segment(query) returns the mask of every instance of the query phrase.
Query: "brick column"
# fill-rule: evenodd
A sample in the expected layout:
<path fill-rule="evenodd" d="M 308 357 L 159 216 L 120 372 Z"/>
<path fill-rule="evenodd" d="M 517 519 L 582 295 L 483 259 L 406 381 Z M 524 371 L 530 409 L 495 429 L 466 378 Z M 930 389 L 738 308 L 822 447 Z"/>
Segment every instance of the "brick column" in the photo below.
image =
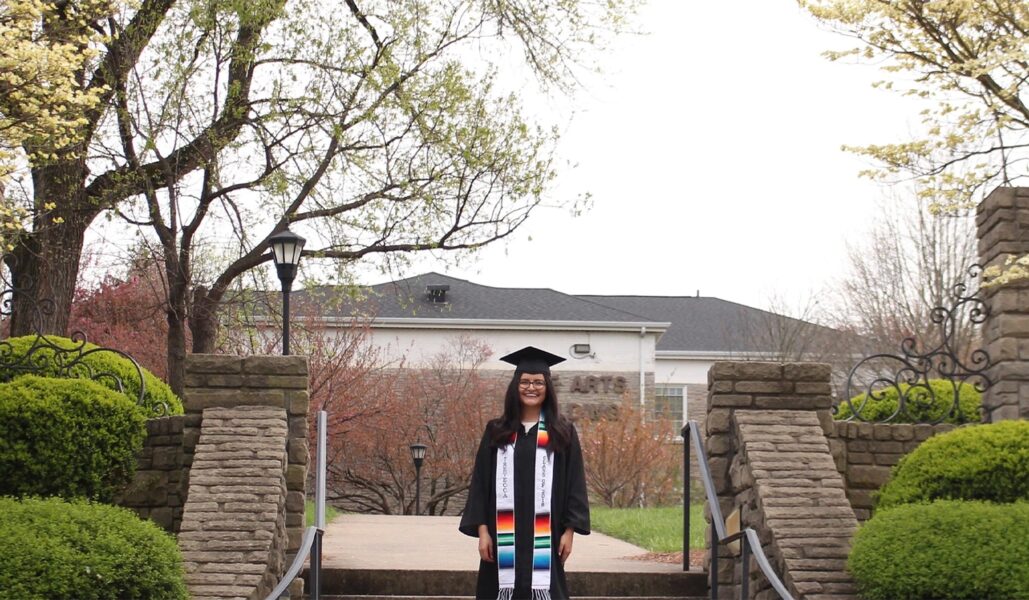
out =
<path fill-rule="evenodd" d="M 1011 419 L 1029 419 L 1029 280 L 991 288 L 984 288 L 982 296 L 990 304 L 991 312 L 982 329 L 984 346 L 994 363 L 987 373 L 994 385 L 983 395 L 983 421 L 990 422 Z M 980 262 L 985 266 L 1002 265 L 1007 257 L 1029 254 L 1029 187 L 1003 187 L 995 189 L 978 207 L 976 217 Z"/>
<path fill-rule="evenodd" d="M 738 509 L 741 515 L 741 528 L 753 528 L 760 537 L 765 554 L 786 585 L 798 599 L 854 599 L 855 588 L 844 568 L 851 535 L 857 523 L 844 491 L 844 485 L 831 450 L 829 436 L 834 430 L 830 409 L 832 404 L 829 365 L 805 363 L 717 362 L 709 370 L 709 384 L 706 449 L 723 518 Z M 739 558 L 727 547 L 719 547 L 719 572 L 711 574 L 720 581 L 719 598 L 737 598 L 742 577 Z M 777 597 L 754 562 L 751 566 L 751 599 Z"/>

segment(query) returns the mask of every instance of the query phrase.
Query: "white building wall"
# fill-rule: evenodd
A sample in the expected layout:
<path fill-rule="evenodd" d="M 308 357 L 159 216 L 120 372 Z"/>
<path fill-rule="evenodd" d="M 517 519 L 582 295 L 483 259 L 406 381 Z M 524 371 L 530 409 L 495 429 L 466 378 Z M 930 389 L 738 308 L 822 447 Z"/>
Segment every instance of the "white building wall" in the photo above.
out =
<path fill-rule="evenodd" d="M 656 360 L 655 385 L 678 384 L 701 384 L 706 385 L 708 372 L 714 361 L 702 359 L 686 359 L 680 358 L 672 359 L 660 358 Z"/>
<path fill-rule="evenodd" d="M 655 378 L 655 387 L 660 388 L 682 388 L 682 417 L 684 423 L 686 419 L 703 421 L 706 401 L 706 394 L 708 372 L 715 360 L 710 358 L 676 358 L 662 357 L 656 359 Z"/>
<path fill-rule="evenodd" d="M 510 329 L 456 329 L 377 327 L 373 325 L 368 343 L 380 349 L 384 359 L 398 363 L 402 360 L 409 366 L 423 365 L 434 355 L 443 350 L 454 347 L 461 336 L 484 340 L 493 351 L 493 359 L 482 365 L 486 369 L 506 370 L 511 367 L 495 359 L 528 345 L 532 345 L 567 358 L 566 362 L 554 367 L 554 372 L 565 370 L 608 372 L 642 371 L 655 372 L 655 346 L 659 334 L 649 331 L 642 335 L 640 331 L 582 331 Z M 590 344 L 590 355 L 578 357 L 572 355 L 572 344 Z"/>

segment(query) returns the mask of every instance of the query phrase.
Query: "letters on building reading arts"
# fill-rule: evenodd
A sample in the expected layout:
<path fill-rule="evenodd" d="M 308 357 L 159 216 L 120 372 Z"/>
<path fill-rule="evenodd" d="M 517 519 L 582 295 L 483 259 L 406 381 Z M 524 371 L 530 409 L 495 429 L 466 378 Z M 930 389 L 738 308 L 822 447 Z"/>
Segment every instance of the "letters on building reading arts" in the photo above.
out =
<path fill-rule="evenodd" d="M 586 376 L 578 376 L 573 376 L 568 392 L 577 393 L 609 393 L 622 394 L 626 389 L 626 378 L 623 376 L 616 376 L 608 375 L 596 376 L 592 375 Z M 555 389 L 559 392 L 565 391 L 563 388 L 564 381 L 561 376 L 555 374 L 552 379 Z"/>

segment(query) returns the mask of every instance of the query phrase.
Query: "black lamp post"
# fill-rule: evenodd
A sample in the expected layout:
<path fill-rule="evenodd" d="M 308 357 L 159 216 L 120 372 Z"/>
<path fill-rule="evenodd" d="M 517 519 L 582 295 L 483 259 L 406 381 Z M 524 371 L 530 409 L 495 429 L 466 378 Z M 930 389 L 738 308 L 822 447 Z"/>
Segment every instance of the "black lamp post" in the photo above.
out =
<path fill-rule="evenodd" d="M 416 509 L 415 513 L 416 515 L 420 514 L 420 471 L 423 463 L 427 448 L 424 444 L 417 443 L 410 445 L 411 454 L 416 470 Z"/>
<path fill-rule="evenodd" d="M 292 283 L 296 275 L 302 252 L 306 240 L 287 229 L 270 237 L 269 240 L 278 277 L 281 283 L 283 296 L 283 309 L 282 313 L 283 325 L 283 332 L 282 355 L 289 355 L 289 325 L 290 321 L 289 306 L 289 300 Z"/>

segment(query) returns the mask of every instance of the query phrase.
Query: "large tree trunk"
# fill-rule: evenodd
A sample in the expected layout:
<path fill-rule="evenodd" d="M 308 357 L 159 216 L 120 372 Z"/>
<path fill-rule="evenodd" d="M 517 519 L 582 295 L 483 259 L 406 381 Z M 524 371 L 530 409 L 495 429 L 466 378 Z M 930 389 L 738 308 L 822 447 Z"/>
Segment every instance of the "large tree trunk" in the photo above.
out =
<path fill-rule="evenodd" d="M 56 207 L 51 211 L 40 211 L 35 218 L 32 233 L 27 233 L 13 254 L 15 260 L 9 262 L 14 287 L 20 291 L 13 298 L 11 325 L 11 336 L 38 333 L 66 335 L 77 279 L 86 230 L 99 211 L 99 207 L 86 201 L 83 190 L 87 171 L 84 160 L 74 160 L 36 168 L 32 172 L 36 207 L 41 209 L 51 203 Z"/>
<path fill-rule="evenodd" d="M 211 292 L 204 286 L 198 286 L 194 292 L 193 309 L 189 325 L 192 335 L 193 353 L 215 353 L 218 328 L 218 322 L 217 318 L 219 306 L 219 299 L 213 298 Z"/>
<path fill-rule="evenodd" d="M 186 346 L 185 323 L 177 310 L 169 306 L 167 313 L 168 330 L 167 339 L 167 363 L 168 383 L 174 393 L 181 398 L 184 392 Z"/>
<path fill-rule="evenodd" d="M 167 355 L 168 383 L 174 392 L 181 397 L 184 391 L 185 377 L 185 359 L 187 355 L 187 342 L 186 329 L 188 326 L 192 339 L 192 353 L 214 353 L 217 330 L 217 302 L 208 296 L 206 288 L 200 286 L 195 290 L 191 310 L 187 310 L 188 278 L 184 279 L 178 270 L 170 268 L 167 271 L 169 282 L 169 299 L 167 311 L 168 332 L 167 339 L 168 351 Z"/>
<path fill-rule="evenodd" d="M 174 245 L 166 245 L 164 260 L 168 291 L 167 320 L 168 324 L 167 353 L 168 384 L 179 397 L 183 396 L 185 384 L 186 333 L 188 309 L 187 311 L 190 270 L 188 255 L 181 257 L 175 253 Z"/>

